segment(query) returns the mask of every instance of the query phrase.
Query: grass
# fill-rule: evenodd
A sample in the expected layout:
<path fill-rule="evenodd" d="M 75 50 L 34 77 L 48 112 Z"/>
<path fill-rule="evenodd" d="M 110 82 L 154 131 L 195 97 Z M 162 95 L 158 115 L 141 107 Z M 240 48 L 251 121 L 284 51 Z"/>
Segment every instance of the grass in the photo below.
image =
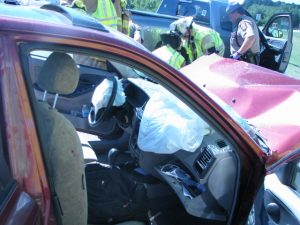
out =
<path fill-rule="evenodd" d="M 300 79 L 300 30 L 296 31 L 294 31 L 293 36 L 293 48 L 289 64 L 285 73 L 286 74 L 289 76 L 299 79 Z"/>

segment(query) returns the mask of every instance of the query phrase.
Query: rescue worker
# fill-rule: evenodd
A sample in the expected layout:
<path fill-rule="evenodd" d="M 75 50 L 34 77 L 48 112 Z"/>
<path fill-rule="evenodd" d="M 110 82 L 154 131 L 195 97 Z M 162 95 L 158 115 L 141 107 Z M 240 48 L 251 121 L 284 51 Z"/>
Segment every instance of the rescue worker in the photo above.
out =
<path fill-rule="evenodd" d="M 86 7 L 83 1 L 84 0 L 76 0 L 72 2 L 70 6 L 70 7 L 75 9 L 85 14 L 86 14 Z"/>
<path fill-rule="evenodd" d="M 188 64 L 192 62 L 201 56 L 216 53 L 219 55 L 223 56 L 224 52 L 224 44 L 218 32 L 208 28 L 204 27 L 198 25 L 193 22 L 193 17 L 184 17 L 186 18 L 181 18 L 177 20 L 170 25 L 170 30 L 178 32 L 182 35 L 183 41 L 183 46 L 185 49 L 188 56 L 186 60 Z"/>
<path fill-rule="evenodd" d="M 179 52 L 180 48 L 181 50 L 182 43 L 180 35 L 176 32 L 172 31 L 171 32 L 162 34 L 160 35 L 162 40 L 163 46 L 153 51 L 152 53 L 173 67 L 178 70 L 179 69 L 185 65 L 185 59 Z"/>
<path fill-rule="evenodd" d="M 98 20 L 103 24 L 107 26 L 111 27 L 131 37 L 138 42 L 142 43 L 143 39 L 140 27 L 133 23 L 130 19 L 130 14 L 128 10 L 126 10 L 127 0 L 74 0 L 71 7 L 84 11 Z"/>
<path fill-rule="evenodd" d="M 246 15 L 246 12 L 239 3 L 229 3 L 226 9 L 226 11 L 229 16 L 229 18 L 233 24 L 233 31 L 231 35 L 230 42 L 230 46 L 231 54 L 233 59 L 242 60 L 254 64 L 259 65 L 260 59 L 260 44 L 259 33 L 258 28 L 253 18 Z"/>
<path fill-rule="evenodd" d="M 144 42 L 143 41 L 141 29 L 138 25 L 134 24 L 130 18 L 131 17 L 131 13 L 127 10 L 127 0 L 113 0 L 113 1 L 116 11 L 118 18 L 118 30 L 134 39 L 136 41 L 140 43 Z"/>
<path fill-rule="evenodd" d="M 115 7 L 112 1 L 110 0 L 83 0 L 86 7 L 86 13 L 90 15 L 98 20 L 103 24 L 117 30 L 118 28 L 119 19 Z M 76 1 L 80 1 L 82 0 L 78 0 Z"/>

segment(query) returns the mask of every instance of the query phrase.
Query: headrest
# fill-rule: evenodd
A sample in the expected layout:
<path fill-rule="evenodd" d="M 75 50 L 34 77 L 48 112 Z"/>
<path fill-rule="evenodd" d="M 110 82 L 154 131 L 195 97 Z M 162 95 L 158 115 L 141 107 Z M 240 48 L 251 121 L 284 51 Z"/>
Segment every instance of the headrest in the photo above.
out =
<path fill-rule="evenodd" d="M 53 52 L 47 59 L 44 64 L 39 74 L 37 81 L 39 87 L 47 91 L 48 92 L 60 94 L 69 94 L 73 93 L 76 88 L 78 84 L 79 78 L 79 72 L 73 59 L 69 55 L 65 53 Z"/>
<path fill-rule="evenodd" d="M 170 31 L 176 31 L 180 33 L 181 35 L 185 35 L 185 34 L 191 26 L 193 21 L 193 17 L 183 17 L 185 18 L 181 18 L 177 20 L 170 24 Z"/>
<path fill-rule="evenodd" d="M 230 2 L 226 8 L 226 13 L 229 14 L 230 14 L 236 11 L 241 8 L 243 7 L 237 2 Z"/>

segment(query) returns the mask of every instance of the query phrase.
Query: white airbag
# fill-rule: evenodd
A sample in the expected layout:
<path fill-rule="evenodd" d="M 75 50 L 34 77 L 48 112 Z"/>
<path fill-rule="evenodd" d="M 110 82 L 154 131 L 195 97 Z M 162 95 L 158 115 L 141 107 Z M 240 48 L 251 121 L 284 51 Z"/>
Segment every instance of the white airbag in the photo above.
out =
<path fill-rule="evenodd" d="M 112 80 L 104 79 L 96 88 L 93 94 L 92 99 L 91 101 L 95 109 L 95 114 L 102 108 L 107 107 L 108 103 L 109 100 L 112 93 L 113 86 L 113 82 Z M 120 106 L 124 104 L 125 102 L 125 95 L 124 90 L 122 84 L 120 80 L 117 80 L 117 91 L 115 99 L 113 103 L 113 106 Z"/>
<path fill-rule="evenodd" d="M 171 154 L 181 149 L 186 151 L 193 152 L 199 147 L 204 136 L 209 133 L 209 126 L 196 114 L 178 99 L 168 92 L 159 92 L 152 95 L 145 108 L 141 122 L 138 138 L 138 146 L 143 151 L 165 154 Z"/>

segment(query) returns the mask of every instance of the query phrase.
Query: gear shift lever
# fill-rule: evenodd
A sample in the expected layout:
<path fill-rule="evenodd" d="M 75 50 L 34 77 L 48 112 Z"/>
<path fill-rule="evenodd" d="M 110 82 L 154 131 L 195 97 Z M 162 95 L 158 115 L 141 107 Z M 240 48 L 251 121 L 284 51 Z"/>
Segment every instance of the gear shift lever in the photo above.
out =
<path fill-rule="evenodd" d="M 111 167 L 115 167 L 115 163 L 118 156 L 119 156 L 120 152 L 118 149 L 114 148 L 113 148 L 109 150 L 108 155 L 108 163 Z"/>

